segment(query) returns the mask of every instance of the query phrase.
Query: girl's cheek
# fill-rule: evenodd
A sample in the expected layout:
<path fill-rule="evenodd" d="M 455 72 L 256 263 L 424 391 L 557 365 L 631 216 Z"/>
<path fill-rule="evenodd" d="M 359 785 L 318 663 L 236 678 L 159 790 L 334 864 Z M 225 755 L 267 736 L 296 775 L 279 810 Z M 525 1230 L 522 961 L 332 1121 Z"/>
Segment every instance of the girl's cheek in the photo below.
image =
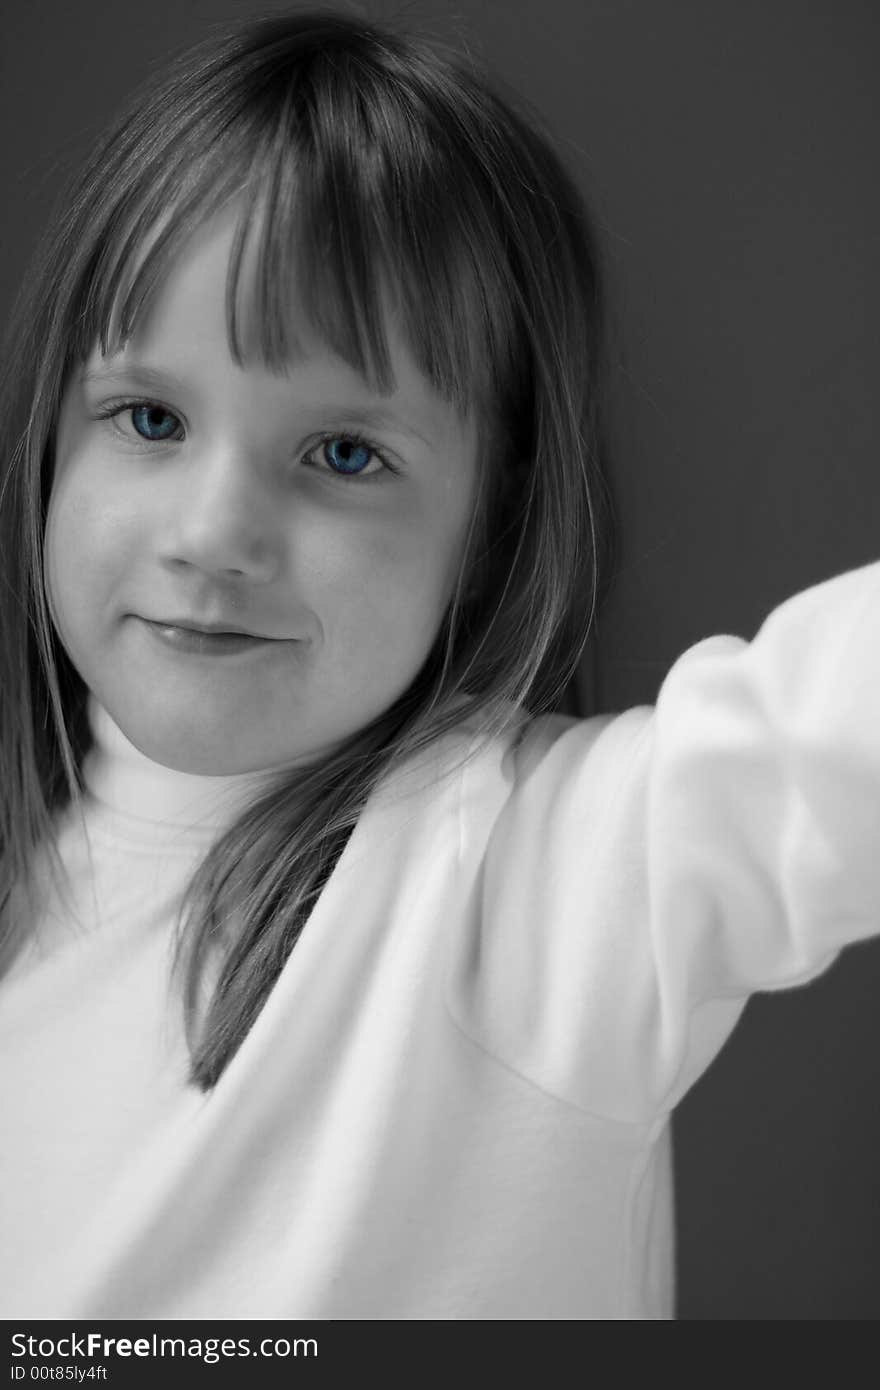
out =
<path fill-rule="evenodd" d="M 55 626 L 63 626 L 65 610 L 73 610 L 116 569 L 118 559 L 131 544 L 132 520 L 114 493 L 112 478 L 87 449 L 58 452 L 50 494 L 44 536 L 44 583 Z"/>
<path fill-rule="evenodd" d="M 62 628 L 65 605 L 74 600 L 76 591 L 87 583 L 87 576 L 79 562 L 81 554 L 87 551 L 87 538 L 77 533 L 76 519 L 69 514 L 57 493 L 53 493 L 48 513 L 44 537 L 44 585 L 51 616 L 57 628 Z"/>

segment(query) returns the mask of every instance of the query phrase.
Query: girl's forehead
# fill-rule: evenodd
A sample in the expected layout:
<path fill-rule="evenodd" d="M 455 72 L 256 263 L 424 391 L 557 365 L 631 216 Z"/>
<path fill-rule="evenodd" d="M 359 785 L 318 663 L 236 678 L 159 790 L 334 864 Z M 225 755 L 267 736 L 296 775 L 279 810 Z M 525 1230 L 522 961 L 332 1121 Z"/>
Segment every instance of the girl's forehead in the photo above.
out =
<path fill-rule="evenodd" d="M 164 265 L 122 348 L 143 351 L 158 345 L 166 351 L 179 343 L 203 341 L 206 346 L 229 335 L 230 294 L 234 294 L 235 318 L 244 358 L 253 358 L 260 339 L 260 296 L 256 293 L 258 270 L 253 243 L 245 243 L 234 285 L 230 279 L 239 218 L 230 210 L 205 220 L 180 243 Z M 302 295 L 278 285 L 272 297 L 283 294 L 288 302 L 283 308 L 290 361 L 294 362 L 319 352 L 323 345 L 302 307 Z M 162 229 L 159 224 L 141 247 L 112 311 L 111 341 L 120 338 L 123 297 L 141 272 L 142 267 Z"/>
<path fill-rule="evenodd" d="M 272 285 L 272 316 L 284 318 L 284 353 L 267 361 L 263 314 L 267 298 L 260 285 L 261 268 L 255 237 L 245 240 L 237 275 L 232 276 L 240 214 L 232 207 L 199 225 L 173 254 L 125 340 L 119 341 L 121 305 L 117 301 L 111 318 L 110 353 L 104 357 L 98 344 L 93 346 L 85 370 L 93 376 L 122 370 L 133 363 L 150 364 L 167 371 L 209 367 L 233 362 L 242 372 L 281 379 L 330 374 L 356 392 L 391 398 L 403 395 L 444 414 L 453 409 L 418 365 L 404 329 L 399 295 L 391 284 L 384 281 L 380 298 L 381 331 L 388 354 L 387 370 L 380 381 L 368 364 L 357 365 L 357 353 L 346 351 L 344 322 L 341 342 L 331 343 L 306 307 L 306 297 L 294 280 Z M 352 303 L 350 311 L 352 344 L 359 328 L 357 307 Z M 230 342 L 230 307 L 234 312 L 237 343 Z M 141 261 L 150 248 L 142 248 Z"/>
<path fill-rule="evenodd" d="M 126 340 L 104 354 L 100 344 L 93 345 L 79 376 L 85 390 L 128 390 L 150 395 L 183 412 L 187 404 L 274 414 L 291 423 L 287 412 L 304 407 L 308 412 L 353 413 L 379 428 L 399 429 L 425 442 L 431 450 L 476 449 L 477 431 L 472 413 L 465 414 L 438 392 L 415 361 L 390 295 L 382 305 L 390 375 L 380 384 L 329 343 L 304 308 L 299 294 L 289 295 L 286 353 L 282 359 L 267 363 L 261 349 L 259 297 L 254 291 L 255 266 L 246 260 L 237 282 L 241 356 L 236 356 L 229 338 L 227 289 L 235 229 L 233 218 L 215 218 L 193 234 L 173 257 Z"/>

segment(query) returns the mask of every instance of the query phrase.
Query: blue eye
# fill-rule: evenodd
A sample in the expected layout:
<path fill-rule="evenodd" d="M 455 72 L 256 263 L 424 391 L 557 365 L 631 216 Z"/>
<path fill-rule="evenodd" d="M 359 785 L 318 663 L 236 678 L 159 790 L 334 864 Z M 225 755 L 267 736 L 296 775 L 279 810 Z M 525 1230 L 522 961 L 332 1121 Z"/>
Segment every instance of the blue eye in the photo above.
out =
<path fill-rule="evenodd" d="M 337 436 L 325 441 L 323 445 L 324 458 L 330 467 L 339 474 L 358 474 L 365 470 L 374 454 L 374 449 L 356 439 L 346 436 Z"/>
<path fill-rule="evenodd" d="M 136 432 L 143 438 L 154 442 L 167 440 L 175 434 L 179 427 L 179 422 L 175 416 L 158 404 L 144 403 L 131 408 L 131 421 Z"/>

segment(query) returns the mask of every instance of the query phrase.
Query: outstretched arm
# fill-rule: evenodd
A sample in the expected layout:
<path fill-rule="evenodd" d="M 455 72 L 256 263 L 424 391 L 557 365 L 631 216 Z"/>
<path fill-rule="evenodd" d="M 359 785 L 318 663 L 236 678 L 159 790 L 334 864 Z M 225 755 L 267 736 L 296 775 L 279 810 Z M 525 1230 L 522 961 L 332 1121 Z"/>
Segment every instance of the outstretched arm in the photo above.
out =
<path fill-rule="evenodd" d="M 662 686 L 656 707 L 583 722 L 537 720 L 517 755 L 516 784 L 493 835 L 487 860 L 479 953 L 479 982 L 471 992 L 470 1028 L 536 1083 L 586 1109 L 625 1121 L 665 1114 L 707 1066 L 733 1027 L 750 992 L 799 984 L 821 972 L 845 944 L 880 930 L 880 563 L 850 572 L 798 595 L 773 612 L 753 642 L 719 636 L 699 643 L 679 658 Z"/>

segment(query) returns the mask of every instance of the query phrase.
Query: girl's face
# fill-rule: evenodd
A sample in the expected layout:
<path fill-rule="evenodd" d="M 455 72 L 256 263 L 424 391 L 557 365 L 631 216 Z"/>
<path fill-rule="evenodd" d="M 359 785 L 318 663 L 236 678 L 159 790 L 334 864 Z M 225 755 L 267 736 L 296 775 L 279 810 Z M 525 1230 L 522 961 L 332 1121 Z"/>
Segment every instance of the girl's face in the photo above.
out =
<path fill-rule="evenodd" d="M 412 682 L 433 644 L 455 582 L 477 489 L 476 427 L 435 394 L 392 331 L 389 335 L 396 386 L 392 395 L 380 395 L 300 322 L 295 329 L 302 352 L 282 375 L 260 365 L 237 366 L 229 352 L 224 311 L 225 279 L 235 223 L 228 217 L 210 223 L 190 242 L 122 353 L 103 359 L 97 350 L 70 382 L 62 402 L 46 538 L 46 581 L 55 622 L 68 654 L 86 683 L 131 741 L 148 757 L 185 772 L 228 774 L 293 765 L 354 733 L 387 708 Z"/>

